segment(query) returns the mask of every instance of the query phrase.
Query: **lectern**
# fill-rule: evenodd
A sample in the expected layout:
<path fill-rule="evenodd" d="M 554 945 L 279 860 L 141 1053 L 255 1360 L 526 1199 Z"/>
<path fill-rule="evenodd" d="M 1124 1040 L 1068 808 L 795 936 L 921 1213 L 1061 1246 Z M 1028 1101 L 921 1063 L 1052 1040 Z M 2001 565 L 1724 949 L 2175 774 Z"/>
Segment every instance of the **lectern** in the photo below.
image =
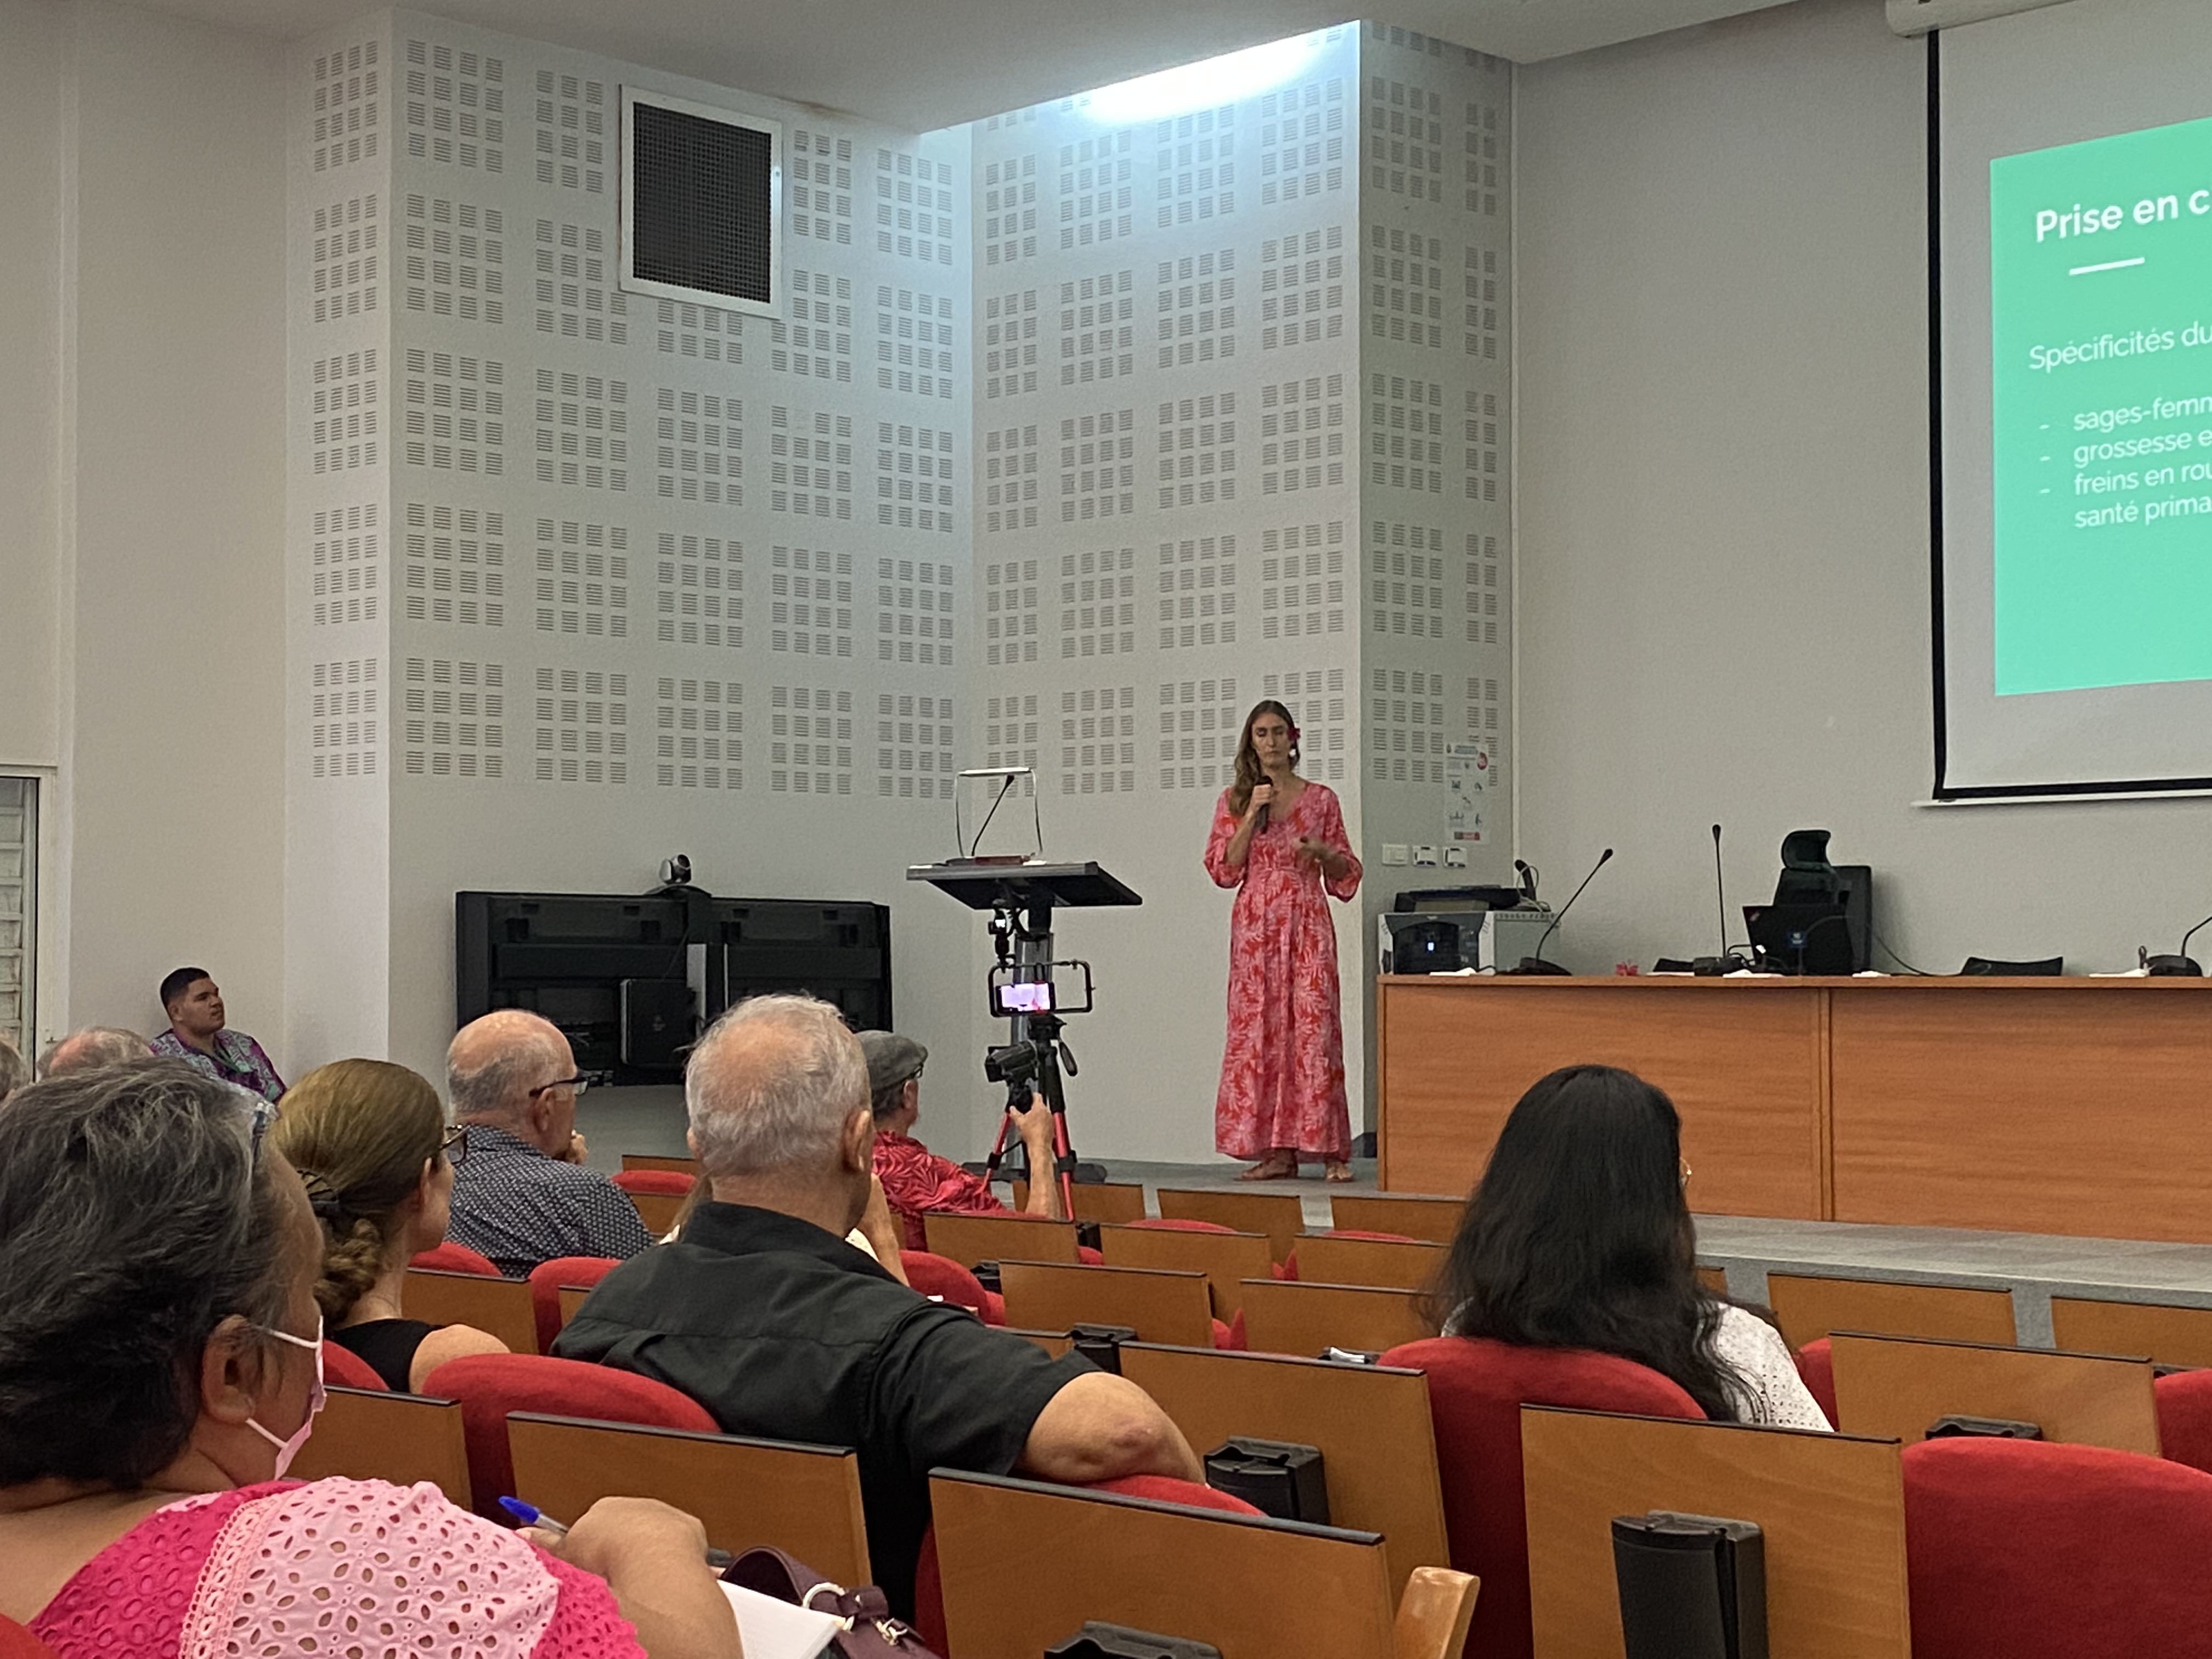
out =
<path fill-rule="evenodd" d="M 993 912 L 991 928 L 1000 969 L 1007 972 L 1010 986 L 1042 987 L 1035 996 L 1009 996 L 1000 1012 L 1010 1021 L 1009 1042 L 985 1056 L 986 1076 L 1007 1084 L 1009 1108 L 1023 1104 L 1032 1088 L 1054 1115 L 1055 1163 L 1066 1214 L 1073 1217 L 1073 1188 L 1076 1160 L 1066 1127 L 1062 1071 L 1075 1076 L 1079 1066 L 1063 1036 L 1062 1009 L 1054 1005 L 1052 912 L 1055 908 L 1126 907 L 1141 904 L 1140 896 L 1096 862 L 1048 862 L 1040 859 L 1005 860 L 963 859 L 908 867 L 908 880 L 927 882 L 974 910 Z M 1004 1118 L 987 1163 L 987 1178 L 995 1176 L 1006 1149 L 1008 1125 Z"/>

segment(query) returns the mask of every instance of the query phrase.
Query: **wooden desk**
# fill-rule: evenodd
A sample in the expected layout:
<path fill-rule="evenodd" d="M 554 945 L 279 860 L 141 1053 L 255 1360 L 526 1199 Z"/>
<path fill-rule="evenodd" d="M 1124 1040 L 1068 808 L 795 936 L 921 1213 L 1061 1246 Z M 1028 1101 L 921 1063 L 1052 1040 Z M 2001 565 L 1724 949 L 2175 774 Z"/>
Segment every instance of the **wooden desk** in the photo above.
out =
<path fill-rule="evenodd" d="M 1702 1212 L 2212 1243 L 2212 980 L 1942 977 L 1708 979 L 1642 975 L 1595 978 L 1384 976 L 1377 981 L 1378 1122 L 1383 1188 L 1448 1192 L 1475 1180 L 1507 1113 L 1527 1086 L 1557 1066 L 1594 1060 L 1633 1070 L 1667 1091 L 1682 1113 L 1692 1206 Z"/>

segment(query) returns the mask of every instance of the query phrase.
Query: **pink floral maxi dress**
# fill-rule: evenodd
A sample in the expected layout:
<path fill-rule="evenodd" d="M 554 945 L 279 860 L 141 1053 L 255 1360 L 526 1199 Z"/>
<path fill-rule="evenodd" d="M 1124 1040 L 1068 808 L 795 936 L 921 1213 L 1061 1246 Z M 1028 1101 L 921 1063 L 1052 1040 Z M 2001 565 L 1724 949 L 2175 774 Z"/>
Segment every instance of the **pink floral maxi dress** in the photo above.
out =
<path fill-rule="evenodd" d="M 1274 808 L 1266 827 L 1255 834 L 1243 869 L 1229 866 L 1224 854 L 1238 824 L 1225 790 L 1218 802 L 1205 855 L 1206 869 L 1218 885 L 1239 889 L 1232 907 L 1224 1054 L 1216 1104 L 1216 1148 L 1238 1158 L 1257 1158 L 1280 1146 L 1332 1162 L 1349 1158 L 1351 1140 L 1343 1057 L 1336 940 L 1324 893 L 1348 902 L 1357 891 L 1363 871 L 1349 846 L 1337 799 L 1328 787 L 1309 781 L 1291 808 Z M 1316 866 L 1300 860 L 1297 845 L 1303 836 L 1322 841 L 1352 862 L 1343 878 L 1325 881 Z"/>

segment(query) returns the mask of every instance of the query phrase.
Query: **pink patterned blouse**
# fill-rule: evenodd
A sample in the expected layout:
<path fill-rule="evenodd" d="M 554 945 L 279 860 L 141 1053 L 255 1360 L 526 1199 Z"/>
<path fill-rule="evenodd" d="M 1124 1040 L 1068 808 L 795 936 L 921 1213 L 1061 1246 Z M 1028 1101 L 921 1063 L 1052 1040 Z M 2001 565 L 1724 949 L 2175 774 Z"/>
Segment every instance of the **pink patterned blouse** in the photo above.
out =
<path fill-rule="evenodd" d="M 484 1656 L 486 1659 L 641 1659 L 642 1650 L 604 1581 L 550 1557 L 519 1536 L 451 1504 L 435 1487 L 331 1478 L 307 1484 L 270 1482 L 181 1501 L 160 1510 L 85 1564 L 32 1623 L 33 1632 L 64 1659 L 283 1659 L 310 1653 L 352 1654 L 362 1659 L 417 1659 L 423 1654 Z"/>

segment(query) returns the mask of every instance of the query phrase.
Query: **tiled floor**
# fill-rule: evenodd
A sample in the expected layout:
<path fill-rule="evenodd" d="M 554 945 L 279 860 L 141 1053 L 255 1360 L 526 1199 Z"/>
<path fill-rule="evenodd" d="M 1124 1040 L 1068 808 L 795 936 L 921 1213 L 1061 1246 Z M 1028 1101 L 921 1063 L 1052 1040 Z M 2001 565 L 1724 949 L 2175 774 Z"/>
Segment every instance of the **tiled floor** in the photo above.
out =
<path fill-rule="evenodd" d="M 1898 1227 L 1724 1216 L 1698 1217 L 1699 1261 L 1725 1267 L 1734 1296 L 1763 1302 L 1771 1269 L 2011 1288 L 2020 1341 L 2046 1346 L 2051 1341 L 2049 1301 L 2053 1293 L 2212 1307 L 2212 1246 L 1917 1227 Z M 579 1107 L 579 1125 L 591 1142 L 593 1164 L 612 1170 L 622 1152 L 681 1153 L 684 1149 L 681 1091 L 673 1087 L 594 1091 Z M 1159 1186 L 1212 1188 L 1233 1185 L 1239 1165 L 1230 1161 L 1175 1164 L 1116 1160 L 1107 1165 L 1110 1178 Z M 1310 1228 L 1327 1227 L 1331 1190 L 1374 1191 L 1375 1164 L 1360 1159 L 1351 1187 L 1330 1189 L 1315 1168 L 1290 1187 L 1300 1194 Z"/>

